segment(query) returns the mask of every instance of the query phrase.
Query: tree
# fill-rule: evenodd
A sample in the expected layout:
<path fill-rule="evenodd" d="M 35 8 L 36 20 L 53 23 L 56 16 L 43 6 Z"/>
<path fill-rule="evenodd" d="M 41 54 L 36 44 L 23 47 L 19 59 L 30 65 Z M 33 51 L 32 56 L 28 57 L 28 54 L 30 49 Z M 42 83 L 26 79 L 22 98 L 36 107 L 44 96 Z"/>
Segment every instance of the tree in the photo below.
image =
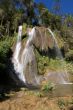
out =
<path fill-rule="evenodd" d="M 73 27 L 73 16 L 71 15 L 67 15 L 65 20 L 64 23 L 69 27 Z"/>
<path fill-rule="evenodd" d="M 20 9 L 24 10 L 23 11 L 23 16 L 24 20 L 23 21 L 29 24 L 33 24 L 32 23 L 33 18 L 35 18 L 35 10 L 34 12 L 35 5 L 34 0 L 17 0 L 18 4 L 20 5 Z"/>
<path fill-rule="evenodd" d="M 15 12 L 15 6 L 13 0 L 1 0 L 0 3 L 0 7 L 2 11 L 3 9 L 3 14 L 1 14 L 1 26 L 3 26 L 5 28 L 4 33 L 8 35 L 10 34 L 11 25 L 13 20 L 14 19 L 12 19 Z"/>
<path fill-rule="evenodd" d="M 38 6 L 39 15 L 42 22 L 40 23 L 43 24 L 48 27 L 49 25 L 52 29 L 56 29 L 60 30 L 61 26 L 61 17 L 58 15 L 56 15 L 50 12 L 49 11 L 45 6 L 43 3 L 39 3 Z"/>
<path fill-rule="evenodd" d="M 17 6 L 17 0 L 1 0 L 0 3 L 0 25 L 1 23 L 0 28 L 0 33 L 6 35 L 10 36 L 10 35 L 14 34 L 15 30 L 16 31 L 18 24 L 18 22 L 21 18 L 23 13 L 22 9 L 18 9 Z"/>
<path fill-rule="evenodd" d="M 60 15 L 61 14 L 60 9 L 61 8 L 60 4 L 61 0 L 54 0 L 54 4 L 53 11 L 55 14 Z"/>

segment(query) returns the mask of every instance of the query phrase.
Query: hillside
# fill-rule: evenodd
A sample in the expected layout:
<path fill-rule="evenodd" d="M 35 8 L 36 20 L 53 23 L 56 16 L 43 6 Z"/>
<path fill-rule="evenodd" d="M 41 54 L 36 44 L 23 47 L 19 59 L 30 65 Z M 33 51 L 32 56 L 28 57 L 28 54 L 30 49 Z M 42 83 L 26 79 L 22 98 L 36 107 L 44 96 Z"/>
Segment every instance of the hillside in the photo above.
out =
<path fill-rule="evenodd" d="M 69 14 L 60 14 L 60 0 L 53 0 L 55 4 L 54 5 L 56 6 L 51 6 L 51 9 L 47 9 L 46 5 L 41 2 L 35 2 L 35 0 L 0 0 L 0 110 L 73 110 L 73 15 L 68 13 Z"/>

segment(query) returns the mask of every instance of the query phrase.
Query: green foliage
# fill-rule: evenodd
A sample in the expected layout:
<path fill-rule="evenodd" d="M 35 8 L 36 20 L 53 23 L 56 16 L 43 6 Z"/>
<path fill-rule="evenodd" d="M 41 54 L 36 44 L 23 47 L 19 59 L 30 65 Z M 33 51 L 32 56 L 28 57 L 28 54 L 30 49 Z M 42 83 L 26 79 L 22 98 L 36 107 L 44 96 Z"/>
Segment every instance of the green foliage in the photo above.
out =
<path fill-rule="evenodd" d="M 55 29 L 60 30 L 61 28 L 61 17 L 57 15 L 52 15 L 51 22 L 50 21 L 51 28 L 55 30 Z"/>
<path fill-rule="evenodd" d="M 25 23 L 24 22 L 23 27 L 22 32 L 23 30 L 23 34 L 24 36 L 27 32 L 27 24 Z"/>
<path fill-rule="evenodd" d="M 63 99 L 59 99 L 58 101 L 58 105 L 61 110 L 64 110 L 65 106 L 65 103 Z"/>
<path fill-rule="evenodd" d="M 73 63 L 69 62 L 69 64 L 67 61 L 66 66 L 68 73 L 71 73 L 69 74 L 73 75 Z"/>
<path fill-rule="evenodd" d="M 47 66 L 48 68 L 49 62 L 49 58 L 44 56 L 40 57 L 39 56 L 38 63 L 39 74 L 44 74 L 46 71 Z"/>
<path fill-rule="evenodd" d="M 68 24 L 70 23 L 67 24 L 66 20 L 68 19 L 66 18 L 62 26 L 61 27 L 60 34 L 64 41 L 67 46 L 65 46 L 65 48 L 68 47 L 67 51 L 68 50 L 72 50 L 73 48 L 73 33 L 72 24 L 71 22 L 69 26 Z M 70 21 L 69 20 L 69 22 L 70 22 Z M 65 50 L 65 52 L 66 52 L 66 51 Z"/>
<path fill-rule="evenodd" d="M 5 36 L 3 36 L 5 30 L 4 26 L 0 25 L 0 39 Z"/>
<path fill-rule="evenodd" d="M 44 96 L 45 95 L 41 92 L 36 92 L 36 96 L 40 97 L 40 98 Z"/>
<path fill-rule="evenodd" d="M 10 55 L 9 54 L 11 51 L 11 47 L 13 43 L 13 39 L 11 38 L 5 38 L 1 40 L 0 43 L 0 72 L 4 71 L 4 70 L 6 67 L 7 59 L 9 59 Z"/>
<path fill-rule="evenodd" d="M 54 84 L 49 82 L 47 83 L 42 87 L 42 91 L 47 92 L 52 92 L 54 89 Z"/>
<path fill-rule="evenodd" d="M 44 26 L 49 26 L 53 29 L 57 29 L 60 30 L 61 26 L 61 17 L 57 15 L 55 15 L 49 12 L 49 10 L 43 5 L 45 4 L 39 3 L 38 5 L 38 9 L 40 14 L 40 18 L 42 22 L 42 24 L 46 25 Z"/>
<path fill-rule="evenodd" d="M 0 26 L 1 24 L 0 29 L 1 31 L 0 32 L 1 34 L 10 36 L 14 34 L 15 31 L 16 33 L 18 26 L 18 22 L 22 22 L 20 23 L 24 22 L 25 24 L 25 22 L 30 25 L 31 23 L 32 25 L 32 19 L 36 18 L 35 17 L 34 8 L 34 1 L 32 0 L 26 0 L 28 1 L 24 0 L 1 0 L 0 3 Z M 17 7 L 17 2 L 18 4 L 20 7 Z M 23 7 L 20 6 L 22 3 Z M 24 7 L 26 7 L 25 11 L 24 8 Z"/>
<path fill-rule="evenodd" d="M 43 74 L 46 72 L 46 68 L 48 68 L 49 64 L 49 58 L 46 56 L 39 55 L 41 54 L 36 50 L 35 51 L 36 57 L 38 69 L 38 73 L 42 75 Z"/>
<path fill-rule="evenodd" d="M 66 66 L 66 62 L 60 59 L 56 59 L 58 58 L 54 59 L 50 59 L 49 66 L 49 70 L 56 71 L 61 71 L 65 70 Z"/>
<path fill-rule="evenodd" d="M 38 71 L 38 73 L 42 75 L 46 73 L 48 71 L 46 70 L 51 71 L 61 71 L 66 70 L 70 73 L 73 74 L 73 64 L 60 59 L 55 58 L 57 59 L 53 59 L 51 58 L 50 60 L 48 56 L 44 56 L 40 55 L 38 51 L 36 49 L 35 51 L 36 56 Z"/>
<path fill-rule="evenodd" d="M 65 25 L 69 27 L 73 27 L 73 16 L 71 15 L 67 15 L 65 21 L 64 20 Z"/>
<path fill-rule="evenodd" d="M 0 10 L 3 10 L 1 14 L 1 19 L 0 20 L 1 26 L 4 26 L 2 27 L 6 29 L 4 31 L 2 30 L 4 35 L 7 35 L 5 34 L 10 35 L 11 31 L 12 31 L 12 27 L 13 17 L 15 12 L 15 8 L 14 5 L 13 0 L 1 0 L 0 5 Z"/>
<path fill-rule="evenodd" d="M 69 49 L 65 56 L 66 60 L 71 61 L 73 61 L 73 50 L 71 50 Z"/>
<path fill-rule="evenodd" d="M 22 16 L 22 13 L 20 12 L 15 12 L 12 17 L 11 20 L 11 27 L 10 31 L 14 30 L 14 32 L 16 32 L 18 28 L 18 20 L 19 22 Z"/>
<path fill-rule="evenodd" d="M 13 43 L 13 38 L 6 38 L 0 41 L 0 58 L 5 58 L 3 59 L 7 58 L 7 54 L 9 51 Z"/>
<path fill-rule="evenodd" d="M 3 42 L 2 44 L 1 42 L 0 49 L 0 59 L 2 60 L 6 58 L 7 58 L 7 54 L 9 50 L 9 46 L 7 42 Z"/>

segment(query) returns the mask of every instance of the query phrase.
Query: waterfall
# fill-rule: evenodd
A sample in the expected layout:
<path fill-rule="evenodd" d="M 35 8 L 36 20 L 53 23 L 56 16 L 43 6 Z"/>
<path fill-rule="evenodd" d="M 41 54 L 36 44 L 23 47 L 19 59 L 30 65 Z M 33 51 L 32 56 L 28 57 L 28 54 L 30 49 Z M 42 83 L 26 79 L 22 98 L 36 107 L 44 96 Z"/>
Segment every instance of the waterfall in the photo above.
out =
<path fill-rule="evenodd" d="M 33 28 L 32 29 L 29 33 L 28 31 L 28 38 L 25 45 L 25 49 L 24 47 L 22 51 L 22 26 L 19 26 L 18 32 L 17 41 L 15 49 L 12 60 L 14 67 L 15 72 L 18 77 L 23 83 L 36 85 L 40 84 L 41 79 L 40 78 L 42 77 L 38 77 L 38 75 L 37 64 L 35 55 L 34 50 L 35 46 L 37 48 L 41 48 L 43 52 L 43 49 L 44 51 L 47 46 L 47 50 L 49 46 L 48 39 L 49 35 L 48 37 L 46 33 L 45 34 L 43 30 L 42 34 L 41 31 L 42 28 L 35 27 Z M 48 76 L 42 78 L 45 79 L 48 77 L 49 78 L 48 80 L 52 78 L 54 83 L 67 84 L 68 82 L 68 74 L 65 68 L 62 73 L 62 71 L 58 73 L 54 72 L 55 73 L 49 73 Z M 56 51 L 57 58 L 58 56 L 61 60 L 61 65 L 63 65 L 63 58 L 60 50 L 56 39 L 53 32 L 52 33 L 51 29 L 48 28 L 49 33 L 50 33 L 52 38 L 54 42 L 54 46 Z M 45 32 L 48 30 L 46 28 Z M 45 29 L 44 27 L 43 29 Z"/>
<path fill-rule="evenodd" d="M 21 48 L 21 44 L 22 30 L 22 26 L 23 25 L 19 26 L 18 31 L 17 41 L 15 49 L 13 56 L 12 61 L 14 65 L 14 70 L 15 70 L 17 75 L 19 79 L 25 82 L 25 79 L 23 74 L 21 73 L 22 69 L 22 65 L 19 60 L 19 57 Z"/>
<path fill-rule="evenodd" d="M 54 33 L 52 32 L 50 28 L 48 28 L 48 30 L 52 36 L 52 37 L 54 40 L 54 46 L 56 53 L 57 57 L 63 59 L 63 57 L 58 45 L 57 40 L 55 37 Z"/>
<path fill-rule="evenodd" d="M 39 79 L 37 78 L 37 64 L 36 64 L 36 59 L 35 60 L 34 47 L 33 47 L 33 40 L 35 36 L 35 28 L 32 29 L 31 32 L 28 33 L 28 35 L 29 36 L 22 54 L 21 61 L 23 66 L 23 71 L 24 73 L 23 74 L 24 74 L 24 76 L 27 76 L 28 77 L 27 74 L 30 76 L 29 80 L 31 79 L 30 83 L 33 83 L 34 85 L 39 83 Z M 28 70 L 26 70 L 27 68 Z M 27 71 L 29 72 L 27 73 Z M 28 68 L 27 67 L 28 67 Z M 26 74 L 26 75 L 25 75 Z M 28 82 L 29 82 L 29 81 Z"/>
<path fill-rule="evenodd" d="M 21 48 L 21 40 L 22 32 L 22 28 L 23 27 L 19 26 L 18 35 L 17 42 L 14 54 L 13 56 L 13 60 L 14 68 L 18 77 L 22 82 L 27 83 L 33 83 L 35 85 L 39 83 L 39 78 L 37 78 L 37 65 L 35 57 L 33 43 L 32 42 L 35 36 L 35 28 L 32 29 L 31 32 L 28 33 L 28 39 L 26 43 L 25 47 L 22 52 L 21 57 L 21 61 L 19 61 L 19 57 Z"/>
<path fill-rule="evenodd" d="M 63 68 L 64 68 L 63 72 L 57 74 L 57 78 L 60 79 L 59 82 L 59 83 L 64 84 L 70 83 L 69 82 L 69 77 L 67 71 L 67 70 L 64 65 L 63 64 L 64 60 L 61 52 L 58 45 L 57 39 L 56 39 L 54 34 L 49 27 L 48 30 L 52 36 L 52 37 L 54 40 L 54 45 L 57 57 L 61 59 L 61 65 L 64 66 Z M 49 74 L 49 77 L 51 75 L 52 77 L 52 74 Z M 56 76 L 56 74 L 53 75 Z"/>

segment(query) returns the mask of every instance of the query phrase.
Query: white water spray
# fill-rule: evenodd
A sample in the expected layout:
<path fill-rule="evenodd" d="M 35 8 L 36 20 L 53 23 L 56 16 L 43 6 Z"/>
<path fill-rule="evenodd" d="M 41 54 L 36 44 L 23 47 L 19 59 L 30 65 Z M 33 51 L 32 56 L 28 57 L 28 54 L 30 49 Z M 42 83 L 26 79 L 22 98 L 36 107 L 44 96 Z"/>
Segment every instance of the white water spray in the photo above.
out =
<path fill-rule="evenodd" d="M 18 36 L 16 47 L 13 57 L 13 60 L 14 68 L 19 79 L 25 83 L 27 82 L 28 84 L 29 80 L 28 82 L 27 80 L 30 75 L 30 79 L 33 79 L 29 82 L 31 83 L 35 84 L 34 85 L 39 83 L 39 79 L 37 77 L 37 66 L 35 57 L 33 43 L 32 42 L 35 36 L 35 28 L 32 29 L 31 32 L 28 33 L 28 37 L 29 36 L 24 49 L 23 50 L 21 56 L 21 61 L 19 61 L 19 56 L 21 48 L 21 37 L 22 33 L 21 35 L 22 31 L 22 29 L 23 28 L 19 27 Z"/>
<path fill-rule="evenodd" d="M 13 61 L 14 66 L 14 70 L 15 70 L 17 75 L 19 79 L 25 82 L 25 79 L 23 74 L 21 73 L 22 69 L 22 65 L 19 60 L 19 57 L 21 48 L 21 44 L 22 30 L 22 26 L 23 25 L 19 26 L 18 31 L 17 41 L 15 49 L 13 56 L 12 63 Z"/>
<path fill-rule="evenodd" d="M 31 78 L 32 76 L 32 81 L 31 82 L 35 83 L 33 84 L 38 84 L 39 83 L 39 79 L 37 77 L 37 66 L 35 57 L 33 44 L 33 40 L 35 36 L 35 28 L 33 28 L 31 32 L 28 33 L 29 36 L 25 46 L 25 50 L 24 48 L 21 59 L 22 64 L 24 67 L 23 66 L 24 75 L 24 77 L 26 73 L 27 75 L 26 70 L 28 66 L 28 72 L 30 76 Z"/>

